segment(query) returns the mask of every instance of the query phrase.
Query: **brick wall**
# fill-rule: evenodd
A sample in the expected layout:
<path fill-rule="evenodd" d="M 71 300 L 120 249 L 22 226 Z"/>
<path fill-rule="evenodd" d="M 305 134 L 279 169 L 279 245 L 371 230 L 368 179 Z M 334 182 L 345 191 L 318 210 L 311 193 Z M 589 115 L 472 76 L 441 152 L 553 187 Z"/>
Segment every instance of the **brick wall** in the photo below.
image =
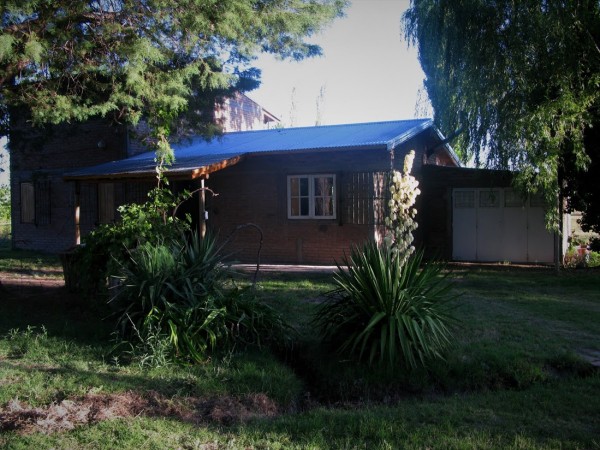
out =
<path fill-rule="evenodd" d="M 384 149 L 307 152 L 300 154 L 266 154 L 247 157 L 243 162 L 211 175 L 206 184 L 218 195 L 208 199 L 209 227 L 219 233 L 222 240 L 228 237 L 237 226 L 247 223 L 253 223 L 260 227 L 263 233 L 263 244 L 260 261 L 278 263 L 303 263 L 332 264 L 348 252 L 353 244 L 359 244 L 368 239 L 375 239 L 376 223 L 349 223 L 342 213 L 344 196 L 343 191 L 344 182 L 352 173 L 389 171 L 390 153 Z M 288 219 L 287 208 L 287 175 L 335 174 L 337 187 L 337 219 Z M 254 228 L 246 228 L 234 234 L 228 248 L 234 252 L 233 258 L 245 262 L 255 262 L 258 250 L 260 235 Z M 426 147 L 425 142 L 415 139 L 395 151 L 395 167 L 402 168 L 405 152 L 414 148 L 417 154 L 414 171 L 419 174 L 423 162 L 422 155 Z"/>
<path fill-rule="evenodd" d="M 144 144 L 132 134 L 128 136 L 125 126 L 112 124 L 101 119 L 71 125 L 51 126 L 41 129 L 32 127 L 15 111 L 10 138 L 10 153 L 12 224 L 13 248 L 32 249 L 53 252 L 59 252 L 75 245 L 75 198 L 76 182 L 63 182 L 63 174 L 77 168 L 91 166 L 124 158 L 148 151 Z M 222 116 L 225 131 L 237 131 L 241 129 L 266 128 L 265 117 L 272 118 L 262 108 L 246 96 L 239 95 L 224 104 L 217 113 L 218 118 Z M 21 223 L 20 183 L 44 179 L 51 190 L 50 222 Z M 80 188 L 80 219 L 81 237 L 98 225 L 97 210 L 97 191 L 94 183 L 81 183 Z M 116 183 L 115 205 L 131 202 L 131 192 L 137 195 L 137 189 L 129 190 L 127 184 Z M 143 136 L 149 131 L 146 123 L 142 121 L 138 126 L 139 135 Z M 146 199 L 145 194 L 141 201 Z"/>
<path fill-rule="evenodd" d="M 76 168 L 94 165 L 124 157 L 126 153 L 126 134 L 123 126 L 112 126 L 103 120 L 95 120 L 83 124 L 59 126 L 42 129 L 33 128 L 23 122 L 15 124 L 10 136 L 12 229 L 13 247 L 23 249 L 33 249 L 59 253 L 75 244 L 75 182 L 63 182 L 63 174 Z M 37 220 L 32 223 L 21 223 L 21 209 L 20 188 L 21 182 L 32 182 L 39 186 L 38 181 L 43 181 L 44 189 L 50 188 L 50 222 Z M 86 227 L 91 230 L 92 224 Z"/>

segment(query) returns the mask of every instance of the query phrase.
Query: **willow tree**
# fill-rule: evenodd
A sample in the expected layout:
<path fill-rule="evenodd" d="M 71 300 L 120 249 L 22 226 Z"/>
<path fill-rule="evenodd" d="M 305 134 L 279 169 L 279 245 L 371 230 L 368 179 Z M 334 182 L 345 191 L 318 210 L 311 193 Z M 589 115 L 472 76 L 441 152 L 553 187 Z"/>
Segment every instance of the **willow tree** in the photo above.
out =
<path fill-rule="evenodd" d="M 161 155 L 168 158 L 170 151 L 167 139 L 175 118 L 188 108 L 188 101 L 197 102 L 202 93 L 256 85 L 261 73 L 251 67 L 253 56 L 260 52 L 269 52 L 284 58 L 300 59 L 320 54 L 320 47 L 306 42 L 308 38 L 342 13 L 346 0 L 105 0 L 83 1 L 57 0 L 5 0 L 0 5 L 0 121 L 4 135 L 10 126 L 8 111 L 24 113 L 34 125 L 79 121 L 104 115 L 125 123 L 136 124 L 143 115 L 154 130 L 155 144 Z"/>
<path fill-rule="evenodd" d="M 595 174 L 588 169 L 600 163 L 598 132 L 600 125 L 600 3 L 596 0 L 413 0 L 403 19 L 405 35 L 411 43 L 418 46 L 420 61 L 426 77 L 425 86 L 433 107 L 436 124 L 447 133 L 459 132 L 455 146 L 464 161 L 473 160 L 479 165 L 519 170 L 518 183 L 530 192 L 542 191 L 549 201 L 555 202 L 559 191 L 569 197 L 569 207 L 583 209 L 585 226 L 600 231 L 600 184 L 588 182 Z"/>

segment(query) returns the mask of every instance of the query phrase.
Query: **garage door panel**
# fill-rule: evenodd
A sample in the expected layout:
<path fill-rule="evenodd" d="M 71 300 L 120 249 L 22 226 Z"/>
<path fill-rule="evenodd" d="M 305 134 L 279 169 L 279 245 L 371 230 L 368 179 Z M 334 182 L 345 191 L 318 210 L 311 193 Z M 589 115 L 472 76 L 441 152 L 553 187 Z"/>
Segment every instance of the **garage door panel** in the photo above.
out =
<path fill-rule="evenodd" d="M 453 259 L 461 261 L 475 261 L 490 262 L 499 261 L 522 262 L 552 262 L 554 253 L 554 236 L 546 230 L 543 208 L 522 199 L 519 194 L 510 189 L 495 188 L 489 189 L 453 189 Z"/>
<path fill-rule="evenodd" d="M 476 227 L 476 219 L 475 197 L 476 191 L 472 189 L 470 190 L 455 190 L 453 193 L 453 206 L 454 210 L 453 217 L 453 259 L 459 261 L 470 261 L 475 260 L 477 256 Z"/>
<path fill-rule="evenodd" d="M 482 261 L 496 261 L 501 253 L 503 248 L 503 235 L 502 231 L 503 225 L 502 209 L 500 207 L 501 201 L 500 194 L 500 190 L 480 190 L 477 214 L 477 260 Z"/>
<path fill-rule="evenodd" d="M 504 245 L 501 257 L 501 261 L 522 262 L 526 262 L 528 259 L 527 249 L 528 245 L 528 229 L 526 200 L 523 199 L 518 192 L 511 190 L 504 190 L 503 226 Z"/>
<path fill-rule="evenodd" d="M 548 231 L 545 226 L 545 213 L 543 207 L 530 207 L 528 217 L 528 256 L 530 262 L 552 262 L 554 258 L 554 235 Z"/>

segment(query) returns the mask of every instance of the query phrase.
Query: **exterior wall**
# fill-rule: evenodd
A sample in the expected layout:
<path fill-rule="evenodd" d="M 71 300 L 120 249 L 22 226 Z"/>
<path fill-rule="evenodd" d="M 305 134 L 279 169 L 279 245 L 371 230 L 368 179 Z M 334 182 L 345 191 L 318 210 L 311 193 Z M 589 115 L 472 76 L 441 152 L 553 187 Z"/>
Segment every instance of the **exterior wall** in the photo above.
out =
<path fill-rule="evenodd" d="M 390 153 L 385 149 L 322 151 L 288 154 L 268 154 L 251 156 L 238 164 L 211 175 L 206 185 L 218 195 L 208 198 L 207 209 L 209 213 L 208 226 L 224 240 L 240 225 L 248 223 L 256 224 L 263 231 L 263 245 L 260 257 L 262 262 L 285 263 L 333 264 L 347 254 L 353 244 L 359 244 L 368 239 L 375 239 L 378 222 L 375 217 L 368 221 L 351 219 L 348 213 L 347 197 L 348 182 L 356 173 L 387 172 L 390 167 Z M 289 219 L 287 212 L 287 175 L 335 174 L 337 191 L 337 214 L 335 219 Z M 232 259 L 245 262 L 256 262 L 260 236 L 255 228 L 245 228 L 235 233 L 228 245 L 228 250 L 232 252 Z M 405 154 L 411 149 L 416 150 L 414 173 L 420 172 L 427 143 L 420 139 L 414 139 L 395 151 L 394 165 L 398 170 L 402 167 Z"/>
<path fill-rule="evenodd" d="M 149 150 L 140 141 L 130 137 L 126 131 L 125 126 L 113 125 L 102 119 L 92 120 L 81 124 L 54 126 L 41 129 L 32 127 L 15 112 L 10 139 L 10 155 L 12 226 L 12 242 L 14 248 L 40 250 L 50 252 L 61 252 L 76 244 L 75 217 L 76 189 L 79 189 L 80 203 L 80 228 L 82 237 L 98 225 L 97 186 L 93 183 L 81 183 L 78 188 L 76 183 L 63 181 L 64 174 L 75 169 L 99 164 L 132 156 Z M 277 119 L 244 95 L 239 95 L 224 104 L 215 114 L 217 118 L 222 116 L 225 131 L 238 131 L 242 129 L 262 129 Z M 22 223 L 21 212 L 20 185 L 24 182 L 33 182 L 41 187 L 40 181 L 44 182 L 44 189 L 50 189 L 49 200 L 50 216 L 49 220 Z M 139 198 L 139 188 L 121 183 L 115 183 L 115 206 L 132 201 Z M 139 126 L 141 135 L 147 130 L 147 124 L 141 122 Z M 141 201 L 147 198 L 142 194 Z M 146 186 L 144 194 L 150 188 Z"/>
<path fill-rule="evenodd" d="M 17 123 L 11 132 L 10 145 L 11 161 L 10 165 L 11 177 L 12 237 L 14 248 L 39 250 L 51 252 L 63 251 L 75 244 L 75 219 L 74 215 L 75 195 L 75 182 L 65 183 L 62 178 L 64 173 L 76 168 L 94 165 L 124 157 L 126 148 L 126 133 L 122 126 L 112 126 L 101 120 L 95 120 L 83 124 L 52 127 L 43 130 L 35 129 L 24 123 Z M 40 221 L 37 217 L 34 223 L 22 223 L 21 212 L 20 186 L 22 182 L 32 182 L 41 188 L 41 180 L 45 189 L 50 189 L 49 202 L 50 200 L 49 220 Z"/>
<path fill-rule="evenodd" d="M 224 99 L 222 103 L 216 105 L 214 114 L 216 122 L 222 127 L 224 132 L 258 130 L 271 128 L 279 123 L 279 119 L 274 116 L 258 104 L 245 95 L 237 93 L 234 97 Z"/>

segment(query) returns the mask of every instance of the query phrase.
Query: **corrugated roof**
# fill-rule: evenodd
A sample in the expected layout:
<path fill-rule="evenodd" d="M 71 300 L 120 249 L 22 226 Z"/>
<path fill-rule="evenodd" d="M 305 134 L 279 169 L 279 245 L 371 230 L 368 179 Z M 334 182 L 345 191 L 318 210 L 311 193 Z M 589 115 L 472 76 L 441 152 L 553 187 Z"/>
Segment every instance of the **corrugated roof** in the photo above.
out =
<path fill-rule="evenodd" d="M 288 128 L 226 133 L 222 136 L 209 141 L 200 137 L 174 144 L 175 162 L 169 169 L 168 173 L 208 173 L 235 163 L 244 155 L 268 152 L 293 152 L 306 150 L 381 147 L 392 148 L 406 141 L 422 131 L 434 125 L 431 119 L 415 119 L 411 120 L 323 126 Z M 74 171 L 65 175 L 65 179 L 81 179 L 121 177 L 140 177 L 152 175 L 155 171 L 154 152 L 147 152 L 127 159 L 116 161 Z"/>

